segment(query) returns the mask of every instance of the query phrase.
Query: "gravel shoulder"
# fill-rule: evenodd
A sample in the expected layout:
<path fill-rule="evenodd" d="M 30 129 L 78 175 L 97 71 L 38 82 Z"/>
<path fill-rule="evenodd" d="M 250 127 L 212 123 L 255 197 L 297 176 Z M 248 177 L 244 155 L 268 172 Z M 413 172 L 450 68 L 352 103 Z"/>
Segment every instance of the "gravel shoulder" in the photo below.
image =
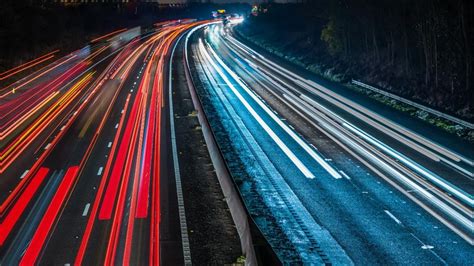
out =
<path fill-rule="evenodd" d="M 186 82 L 183 61 L 183 46 L 181 43 L 177 48 L 173 62 L 173 99 L 177 144 L 187 222 L 193 265 L 219 265 L 235 263 L 242 254 L 239 237 L 223 194 L 207 149 Z"/>

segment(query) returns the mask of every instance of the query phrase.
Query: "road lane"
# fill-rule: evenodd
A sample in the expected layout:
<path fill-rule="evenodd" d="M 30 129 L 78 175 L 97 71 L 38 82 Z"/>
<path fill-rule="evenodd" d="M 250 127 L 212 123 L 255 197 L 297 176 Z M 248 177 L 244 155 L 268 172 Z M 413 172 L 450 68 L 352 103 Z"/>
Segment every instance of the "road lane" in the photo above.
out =
<path fill-rule="evenodd" d="M 445 263 L 445 260 L 453 262 L 462 262 L 462 256 L 453 254 L 467 254 L 470 245 L 432 218 L 442 218 L 448 226 L 454 221 L 447 217 L 439 217 L 439 210 L 423 209 L 410 202 L 411 200 L 423 207 L 427 202 L 420 202 L 418 198 L 426 192 L 428 198 L 434 197 L 445 202 L 434 205 L 445 204 L 460 220 L 465 219 L 467 228 L 472 211 L 469 207 L 470 197 L 463 197 L 470 194 L 471 189 L 463 176 L 459 172 L 453 181 L 467 191 L 455 188 L 451 197 L 445 190 L 454 188 L 447 182 L 435 189 L 430 183 L 437 180 L 421 179 L 415 176 L 426 170 L 419 168 L 413 160 L 401 156 L 397 149 L 387 149 L 380 140 L 384 141 L 388 138 L 374 139 L 351 125 L 356 121 L 353 117 L 350 123 L 342 123 L 336 131 L 334 121 L 327 113 L 327 106 L 316 109 L 314 105 L 320 103 L 320 98 L 306 97 L 304 87 L 299 89 L 301 81 L 274 71 L 255 60 L 258 55 L 252 51 L 244 57 L 227 37 L 221 38 L 218 31 L 210 27 L 199 35 L 204 41 L 209 54 L 215 53 L 237 75 L 235 83 L 241 82 L 246 86 L 258 91 L 257 98 L 266 99 L 265 104 L 278 109 L 275 113 L 284 117 L 301 132 L 300 122 L 296 123 L 294 115 L 307 124 L 302 133 L 316 147 L 324 151 L 323 157 L 332 163 L 344 178 L 334 186 L 325 179 L 316 178 L 303 185 L 300 179 L 285 176 L 286 180 L 313 216 L 323 223 L 347 251 L 351 258 L 355 257 L 357 262 L 374 263 L 379 259 L 386 258 L 390 261 L 419 261 Z M 423 186 L 418 195 L 408 188 L 401 188 L 402 194 L 392 190 L 400 186 L 388 178 L 382 182 L 378 179 L 388 175 L 373 167 L 373 163 L 366 163 L 354 146 L 349 146 L 343 139 L 362 147 L 370 154 L 376 154 L 397 171 L 403 171 L 410 174 L 415 180 L 414 187 Z M 208 86 L 227 95 L 233 90 L 223 82 L 210 82 Z M 419 252 L 420 246 L 425 241 L 433 241 L 436 250 L 428 249 L 430 253 Z M 240 112 L 239 119 L 245 122 L 249 114 L 245 107 L 236 107 L 236 113 Z M 219 76 L 218 71 L 208 71 L 203 79 L 212 80 Z M 368 243 L 377 247 L 377 251 L 367 255 L 363 250 L 374 250 L 364 246 Z M 344 219 L 346 226 L 334 225 L 338 217 L 351 217 Z M 431 169 L 436 174 L 443 173 L 437 165 Z M 457 245 L 464 242 L 456 248 L 448 244 L 450 238 Z M 464 232 L 458 232 L 468 241 L 470 236 Z M 285 107 L 275 106 L 275 99 L 280 101 Z M 315 129 L 324 134 L 315 139 Z M 227 96 L 232 101 L 239 101 L 237 96 Z M 324 208 L 311 202 L 324 202 Z M 340 114 L 339 118 L 347 119 L 348 114 Z M 198 64 L 205 65 L 202 58 L 197 60 Z M 337 144 L 342 148 L 327 144 L 331 142 Z M 389 248 L 397 242 L 397 249 Z M 252 132 L 263 132 L 257 128 Z M 412 172 L 418 167 L 418 174 Z M 407 213 L 407 207 L 414 211 Z M 458 225 L 450 228 L 456 231 Z M 407 228 L 407 223 L 415 229 Z M 398 156 L 397 161 L 390 158 Z M 284 161 L 276 163 L 285 165 Z M 454 191 L 459 191 L 457 197 Z M 397 228 L 392 225 L 402 226 Z M 351 134 L 351 140 L 347 138 Z"/>
<path fill-rule="evenodd" d="M 317 101 L 306 95 L 299 93 L 296 96 L 303 99 L 303 108 L 299 109 L 305 112 L 317 105 L 318 109 L 317 112 L 322 112 L 330 116 L 336 117 L 336 121 L 353 131 L 357 129 L 357 135 L 362 139 L 368 140 L 375 148 L 383 150 L 387 154 L 396 160 L 401 162 L 404 167 L 410 168 L 423 178 L 428 179 L 429 183 L 416 176 L 412 176 L 430 191 L 432 184 L 440 187 L 442 191 L 437 188 L 433 189 L 436 195 L 446 201 L 452 206 L 460 210 L 468 218 L 463 218 L 459 216 L 449 208 L 442 203 L 438 202 L 436 206 L 441 208 L 450 215 L 457 217 L 455 219 L 464 224 L 465 230 L 468 231 L 472 224 L 468 219 L 473 217 L 472 209 L 474 201 L 472 199 L 472 182 L 469 182 L 470 177 L 460 175 L 447 170 L 442 171 L 432 162 L 427 166 L 437 172 L 444 176 L 444 178 L 417 163 L 420 156 L 414 157 L 414 160 L 409 158 L 384 144 L 359 129 L 331 111 L 327 108 L 323 106 Z M 287 98 L 286 101 L 291 101 L 293 105 L 297 104 L 298 100 L 288 98 L 293 94 L 282 86 L 276 85 L 283 90 L 283 97 Z M 473 238 L 463 233 L 465 239 L 471 242 Z M 280 81 L 289 88 L 288 81 L 284 82 Z M 275 83 L 271 83 L 270 87 L 275 85 Z M 462 185 L 461 188 L 454 184 Z M 393 146 L 399 148 L 399 144 Z M 308 103 L 314 105 L 309 107 Z M 413 184 L 412 188 L 418 186 Z M 254 74 L 247 72 L 251 76 Z M 340 131 L 335 134 L 340 135 Z M 383 137 L 379 139 L 386 140 Z M 257 72 L 261 70 L 259 67 Z M 287 69 L 283 71 L 289 72 Z M 269 76 L 264 74 L 267 78 Z M 464 159 L 468 161 L 471 159 Z M 314 116 L 314 114 L 309 115 Z"/>
<path fill-rule="evenodd" d="M 107 39 L 95 40 L 92 46 L 81 50 L 18 82 L 22 88 L 12 93 L 9 87 L 2 91 L 2 101 L 12 106 L 14 101 L 21 102 L 22 96 L 27 100 L 30 113 L 9 113 L 2 121 L 2 137 L 8 137 L 6 148 L 2 150 L 2 157 L 12 161 L 9 165 L 1 164 L 9 180 L 2 180 L 0 188 L 7 191 L 11 185 L 18 188 L 13 196 L 3 192 L 2 214 L 10 216 L 11 206 L 18 202 L 25 207 L 31 205 L 23 194 L 34 190 L 45 191 L 46 187 L 56 196 L 47 198 L 32 194 L 33 201 L 48 209 L 44 214 L 36 212 L 35 218 L 42 219 L 42 223 L 27 223 L 22 212 L 13 221 L 12 233 L 6 236 L 5 244 L 0 248 L 0 255 L 10 250 L 16 250 L 10 257 L 1 256 L 1 262 L 16 261 L 61 264 L 110 264 L 119 263 L 147 264 L 150 259 L 159 264 L 160 242 L 159 174 L 160 170 L 160 146 L 161 109 L 164 105 L 163 85 L 166 80 L 163 76 L 170 47 L 183 32 L 199 23 L 182 23 L 176 21 L 164 27 L 148 29 L 131 41 L 112 47 Z M 108 215 L 100 216 L 99 212 L 104 199 L 103 194 L 110 186 L 112 170 L 122 159 L 125 166 L 117 172 L 118 191 L 105 198 L 109 202 Z M 45 172 L 46 167 L 52 171 L 74 167 L 74 174 L 59 176 L 60 186 L 53 187 L 42 184 L 43 176 L 36 176 L 37 172 Z M 31 143 L 24 144 L 25 154 L 13 152 L 16 136 L 11 134 L 24 134 Z M 37 99 L 33 89 L 49 79 L 58 81 L 43 87 L 42 98 Z M 27 131 L 30 124 L 42 127 L 33 136 Z M 22 121 L 26 126 L 11 122 L 19 116 L 26 116 Z M 23 250 L 13 248 L 12 243 L 19 243 Z M 113 35 L 127 34 L 127 31 L 116 31 Z M 124 151 L 125 158 L 119 159 L 120 150 Z M 45 99 L 44 92 L 50 93 L 51 97 Z M 25 212 L 30 216 L 31 209 L 27 207 Z M 127 128 L 131 128 L 131 134 L 126 134 Z M 58 114 L 52 119 L 50 114 Z M 1 230 L 5 226 L 2 219 Z M 34 153 L 25 152 L 33 149 Z"/>
<path fill-rule="evenodd" d="M 284 68 L 253 50 L 214 25 L 192 36 L 193 44 L 189 47 L 196 73 L 207 87 L 204 100 L 211 99 L 217 114 L 207 114 L 226 125 L 239 157 L 256 180 L 241 187 L 243 193 L 253 193 L 264 205 L 264 214 L 257 219 L 261 226 L 273 227 L 273 233 L 264 232 L 276 249 L 284 247 L 283 256 L 294 262 L 345 263 L 402 263 L 457 264 L 471 259 L 468 230 L 472 220 L 472 187 L 469 183 L 472 158 L 460 150 L 436 142 L 404 125 L 397 124 L 358 102 L 351 101 L 330 89 Z M 182 219 L 176 180 L 171 152 L 168 100 L 168 57 L 179 37 L 190 29 L 207 22 L 172 23 L 144 31 L 139 36 L 113 49 L 107 36 L 0 90 L 0 108 L 16 111 L 1 112 L 2 164 L 0 228 L 4 242 L 0 243 L 0 263 L 37 262 L 41 264 L 182 264 L 191 260 L 182 241 Z M 119 36 L 126 30 L 110 33 Z"/>

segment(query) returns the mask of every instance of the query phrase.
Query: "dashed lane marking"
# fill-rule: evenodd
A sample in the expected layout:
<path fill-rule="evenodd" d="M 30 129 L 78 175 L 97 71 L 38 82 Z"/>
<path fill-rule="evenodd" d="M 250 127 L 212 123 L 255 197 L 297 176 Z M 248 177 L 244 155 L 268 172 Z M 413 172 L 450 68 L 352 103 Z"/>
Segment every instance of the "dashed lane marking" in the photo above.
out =
<path fill-rule="evenodd" d="M 29 169 L 25 171 L 20 177 L 20 179 L 22 179 L 26 176 L 29 171 Z"/>
<path fill-rule="evenodd" d="M 398 224 L 401 224 L 401 221 L 394 216 L 390 211 L 386 210 L 384 210 L 385 213 Z"/>
<path fill-rule="evenodd" d="M 103 170 L 103 167 L 100 167 L 97 173 L 97 175 L 101 175 Z"/>
<path fill-rule="evenodd" d="M 87 216 L 90 206 L 90 203 L 87 203 L 85 206 L 85 207 L 82 214 L 83 217 Z"/>

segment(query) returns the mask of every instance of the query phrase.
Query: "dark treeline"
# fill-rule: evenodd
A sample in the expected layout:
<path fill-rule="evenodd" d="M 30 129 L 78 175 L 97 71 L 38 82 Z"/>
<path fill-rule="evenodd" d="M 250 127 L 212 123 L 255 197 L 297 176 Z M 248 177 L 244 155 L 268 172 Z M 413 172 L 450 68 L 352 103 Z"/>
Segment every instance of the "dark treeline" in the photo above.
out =
<path fill-rule="evenodd" d="M 345 78 L 356 78 L 384 87 L 397 93 L 461 115 L 472 119 L 474 103 L 473 78 L 473 35 L 474 31 L 473 10 L 474 1 L 465 0 L 314 0 L 302 5 L 270 5 L 267 13 L 254 18 L 269 32 L 263 33 L 261 37 L 271 33 L 273 28 L 279 29 L 279 36 L 288 34 L 285 50 L 298 47 L 297 55 L 312 58 L 329 67 L 333 64 L 334 70 L 344 74 Z M 300 43 L 292 46 L 291 41 Z"/>
<path fill-rule="evenodd" d="M 124 8 L 118 9 L 112 6 L 92 7 L 87 7 L 67 8 L 59 6 L 50 7 L 42 5 L 31 4 L 30 1 L 0 1 L 0 70 L 6 69 L 47 52 L 58 49 L 64 52 L 69 52 L 84 45 L 87 39 L 113 30 L 120 27 L 124 27 L 134 23 L 127 22 L 129 18 L 135 18 L 131 12 Z"/>
<path fill-rule="evenodd" d="M 65 6 L 42 0 L 0 0 L 0 72 L 59 48 L 63 54 L 85 46 L 89 40 L 101 35 L 124 27 L 143 26 L 149 26 L 158 21 L 177 18 L 209 18 L 212 10 L 218 7 L 212 4 L 204 5 L 191 5 L 172 8 L 161 7 L 153 3 L 120 3 L 102 3 Z M 234 5 L 229 8 L 238 10 L 249 9 L 248 5 Z"/>

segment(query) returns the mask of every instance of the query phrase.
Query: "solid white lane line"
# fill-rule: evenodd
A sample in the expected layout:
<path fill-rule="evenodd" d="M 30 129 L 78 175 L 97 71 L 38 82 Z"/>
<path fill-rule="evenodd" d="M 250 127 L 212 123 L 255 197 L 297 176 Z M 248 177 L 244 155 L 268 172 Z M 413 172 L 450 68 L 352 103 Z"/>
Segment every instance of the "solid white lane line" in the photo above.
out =
<path fill-rule="evenodd" d="M 85 206 L 85 207 L 82 214 L 83 217 L 87 216 L 90 206 L 90 203 L 87 203 Z"/>
<path fill-rule="evenodd" d="M 398 224 L 401 224 L 401 221 L 394 216 L 390 211 L 386 210 L 384 210 L 385 213 Z"/>

